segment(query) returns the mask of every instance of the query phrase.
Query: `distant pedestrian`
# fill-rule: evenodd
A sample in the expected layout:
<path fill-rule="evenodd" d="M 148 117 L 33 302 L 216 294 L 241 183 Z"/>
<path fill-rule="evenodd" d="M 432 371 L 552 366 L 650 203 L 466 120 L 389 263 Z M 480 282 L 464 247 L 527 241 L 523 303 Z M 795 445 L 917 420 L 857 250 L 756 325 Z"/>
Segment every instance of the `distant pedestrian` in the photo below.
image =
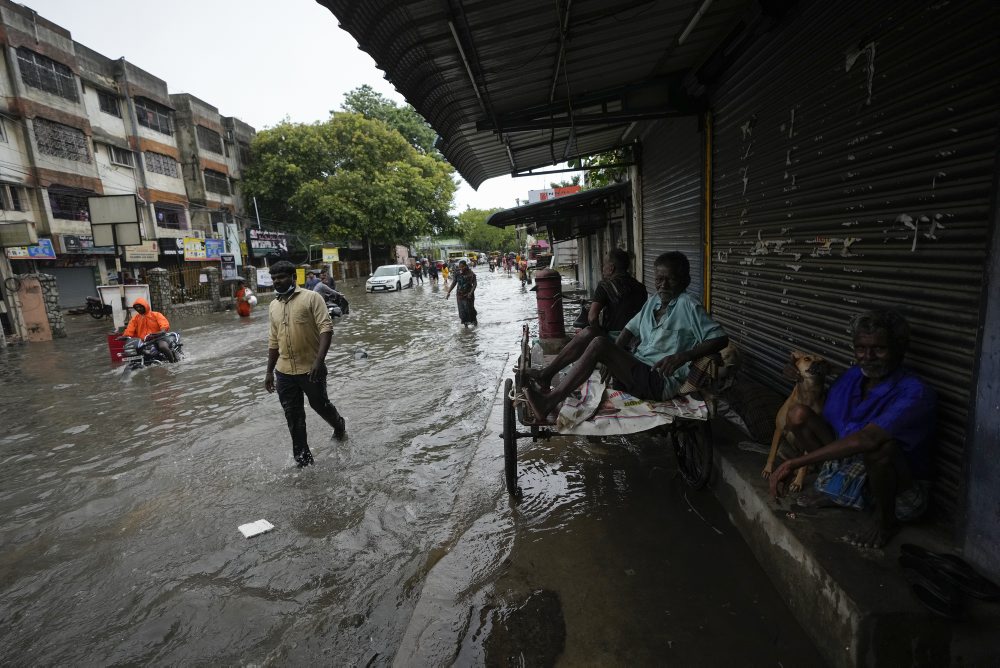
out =
<path fill-rule="evenodd" d="M 411 273 L 418 284 L 423 284 L 423 273 L 421 263 L 420 265 L 419 261 L 414 264 L 413 270 L 412 268 Z"/>
<path fill-rule="evenodd" d="M 322 270 L 320 273 L 320 282 L 328 287 L 333 290 L 336 290 L 336 284 L 335 279 L 331 276 L 327 270 Z"/>
<path fill-rule="evenodd" d="M 435 261 L 430 261 L 427 266 L 428 275 L 431 283 L 436 284 L 438 281 L 438 271 L 437 266 Z"/>
<path fill-rule="evenodd" d="M 268 361 L 264 384 L 267 391 L 272 394 L 276 389 L 285 415 L 292 441 L 293 455 L 299 467 L 309 466 L 314 462 L 307 440 L 304 396 L 315 412 L 334 428 L 334 437 L 341 439 L 346 436 L 346 421 L 329 399 L 327 393 L 327 370 L 325 359 L 332 337 L 332 321 L 323 298 L 317 292 L 302 289 L 295 284 L 295 266 L 288 261 L 279 261 L 269 269 L 277 297 L 269 305 Z"/>
<path fill-rule="evenodd" d="M 241 278 L 236 281 L 237 290 L 234 295 L 237 311 L 240 317 L 249 317 L 253 308 L 256 304 L 257 300 L 250 288 L 246 286 L 246 281 Z"/>
<path fill-rule="evenodd" d="M 306 290 L 312 290 L 315 286 L 320 280 L 315 270 L 310 270 L 308 274 L 307 278 L 305 282 L 305 286 Z"/>

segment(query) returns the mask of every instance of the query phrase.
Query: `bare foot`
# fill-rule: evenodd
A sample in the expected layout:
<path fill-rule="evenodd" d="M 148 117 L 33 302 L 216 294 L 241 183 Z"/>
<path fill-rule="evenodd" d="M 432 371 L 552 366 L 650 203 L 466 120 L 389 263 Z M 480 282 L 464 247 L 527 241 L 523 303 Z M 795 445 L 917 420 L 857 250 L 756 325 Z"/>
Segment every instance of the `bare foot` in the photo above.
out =
<path fill-rule="evenodd" d="M 876 516 L 866 521 L 865 525 L 845 536 L 844 540 L 852 545 L 862 548 L 880 548 L 885 545 L 895 532 L 897 527 L 894 523 L 884 527 L 882 523 Z"/>
<path fill-rule="evenodd" d="M 529 381 L 538 391 L 545 393 L 550 389 L 549 381 L 544 378 L 543 370 L 530 367 L 525 369 L 524 374 L 525 380 Z"/>
<path fill-rule="evenodd" d="M 537 392 L 530 386 L 525 386 L 524 390 L 524 394 L 530 408 L 535 417 L 538 422 L 548 422 L 548 416 L 551 411 L 546 402 L 547 396 Z"/>

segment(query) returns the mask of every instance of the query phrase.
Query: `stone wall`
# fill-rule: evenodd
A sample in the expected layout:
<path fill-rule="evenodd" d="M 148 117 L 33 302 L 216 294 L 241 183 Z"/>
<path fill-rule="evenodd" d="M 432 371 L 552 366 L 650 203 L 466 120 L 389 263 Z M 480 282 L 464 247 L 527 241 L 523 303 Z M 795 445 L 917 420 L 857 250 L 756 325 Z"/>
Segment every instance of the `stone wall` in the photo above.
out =
<path fill-rule="evenodd" d="M 57 283 L 55 276 L 49 274 L 39 273 L 22 275 L 21 278 L 33 277 L 38 280 L 42 291 L 47 317 L 53 338 L 63 338 L 67 336 L 65 321 L 59 302 L 59 295 Z"/>
<path fill-rule="evenodd" d="M 147 282 L 149 287 L 152 309 L 161 312 L 166 313 L 171 310 L 172 304 L 172 299 L 171 288 L 168 271 L 165 269 L 157 267 L 147 271 Z"/>

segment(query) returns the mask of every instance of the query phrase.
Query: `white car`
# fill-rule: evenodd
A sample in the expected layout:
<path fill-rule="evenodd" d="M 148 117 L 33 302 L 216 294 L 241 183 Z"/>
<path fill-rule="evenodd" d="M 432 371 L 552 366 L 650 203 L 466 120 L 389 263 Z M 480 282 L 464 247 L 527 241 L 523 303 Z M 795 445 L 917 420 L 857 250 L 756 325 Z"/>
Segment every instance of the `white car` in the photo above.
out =
<path fill-rule="evenodd" d="M 405 265 L 384 265 L 377 268 L 376 270 L 366 282 L 366 292 L 401 290 L 405 287 L 413 287 L 413 279 L 411 274 Z"/>

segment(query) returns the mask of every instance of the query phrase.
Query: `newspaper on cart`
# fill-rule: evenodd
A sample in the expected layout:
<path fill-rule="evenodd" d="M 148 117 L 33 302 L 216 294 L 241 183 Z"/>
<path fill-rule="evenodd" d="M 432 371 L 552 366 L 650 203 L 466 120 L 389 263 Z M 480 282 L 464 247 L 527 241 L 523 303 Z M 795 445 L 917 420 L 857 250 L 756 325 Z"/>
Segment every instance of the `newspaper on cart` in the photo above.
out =
<path fill-rule="evenodd" d="M 587 380 L 560 405 L 556 423 L 557 431 L 561 434 L 596 435 L 621 435 L 635 433 L 672 423 L 675 418 L 706 420 L 710 417 L 706 402 L 688 395 L 681 395 L 666 401 L 650 401 L 639 399 L 623 391 L 608 388 L 602 380 L 599 372 L 595 370 Z"/>

